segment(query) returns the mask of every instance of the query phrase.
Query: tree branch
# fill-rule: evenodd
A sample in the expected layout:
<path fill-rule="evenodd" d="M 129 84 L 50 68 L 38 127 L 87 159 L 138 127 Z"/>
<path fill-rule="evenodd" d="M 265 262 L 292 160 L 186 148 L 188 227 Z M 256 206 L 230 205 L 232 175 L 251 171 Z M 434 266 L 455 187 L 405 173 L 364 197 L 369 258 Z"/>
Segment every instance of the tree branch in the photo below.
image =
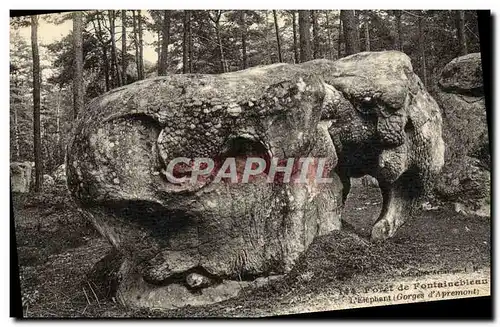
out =
<path fill-rule="evenodd" d="M 412 16 L 419 18 L 425 18 L 425 16 L 418 15 L 411 12 L 404 10 L 400 10 L 403 12 Z"/>
<path fill-rule="evenodd" d="M 474 37 L 479 41 L 480 41 L 480 39 L 469 27 L 467 23 L 465 26 Z"/>

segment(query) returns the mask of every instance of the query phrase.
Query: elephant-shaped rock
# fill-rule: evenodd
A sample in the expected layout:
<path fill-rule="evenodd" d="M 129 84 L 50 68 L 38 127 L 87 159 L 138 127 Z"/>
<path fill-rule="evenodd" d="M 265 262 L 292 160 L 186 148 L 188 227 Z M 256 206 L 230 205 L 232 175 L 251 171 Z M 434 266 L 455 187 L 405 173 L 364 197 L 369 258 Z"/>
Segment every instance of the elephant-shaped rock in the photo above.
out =
<path fill-rule="evenodd" d="M 409 58 L 401 52 L 359 53 L 338 61 L 316 60 L 297 65 L 277 64 L 217 75 L 173 75 L 144 80 L 114 90 L 92 100 L 78 118 L 67 151 L 67 184 L 74 199 L 102 235 L 106 237 L 123 259 L 118 271 L 118 298 L 129 306 L 170 308 L 211 303 L 237 295 L 242 287 L 261 284 L 265 280 L 286 274 L 315 238 L 341 228 L 341 212 L 349 178 L 369 174 L 377 178 L 384 196 L 384 208 L 372 234 L 376 240 L 391 237 L 409 215 L 412 207 L 433 175 L 441 168 L 444 148 L 441 136 L 441 120 L 439 109 L 413 72 Z M 277 166 L 291 169 L 276 176 Z M 234 177 L 226 175 L 226 168 L 236 170 Z M 248 158 L 260 159 L 256 168 Z M 248 180 L 247 168 L 255 172 Z M 202 168 L 199 157 L 208 160 Z"/>

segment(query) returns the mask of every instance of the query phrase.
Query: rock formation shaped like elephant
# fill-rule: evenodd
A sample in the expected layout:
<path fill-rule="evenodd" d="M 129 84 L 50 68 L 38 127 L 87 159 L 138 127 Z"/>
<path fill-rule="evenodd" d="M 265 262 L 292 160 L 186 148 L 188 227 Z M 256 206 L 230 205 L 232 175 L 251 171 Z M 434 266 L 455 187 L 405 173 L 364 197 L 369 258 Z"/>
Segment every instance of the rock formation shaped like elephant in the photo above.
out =
<path fill-rule="evenodd" d="M 130 306 L 167 308 L 216 302 L 236 295 L 242 287 L 269 277 L 286 274 L 315 237 L 341 228 L 341 208 L 349 187 L 348 177 L 369 174 L 378 178 L 384 200 L 382 213 L 372 232 L 373 239 L 385 239 L 392 236 L 409 215 L 414 204 L 442 165 L 444 152 L 439 109 L 413 72 L 409 58 L 400 52 L 373 52 L 354 55 L 337 61 L 317 60 L 296 65 L 277 64 L 218 75 L 173 75 L 140 81 L 114 90 L 90 102 L 76 124 L 67 152 L 67 182 L 73 197 L 97 228 L 124 258 L 119 271 L 118 297 Z M 241 168 L 249 157 L 261 158 L 264 162 L 285 165 L 292 159 L 291 182 L 305 164 L 294 165 L 301 158 L 312 158 L 301 183 L 286 182 L 284 178 L 269 180 L 270 170 L 264 169 L 248 183 L 240 183 Z M 175 173 L 180 182 L 173 182 L 168 167 L 173 158 L 210 158 L 220 172 L 225 169 L 218 164 L 232 157 L 238 173 L 236 181 L 220 180 L 212 172 L 198 179 L 201 166 L 183 164 Z M 318 174 L 323 174 L 328 183 L 318 183 Z"/>

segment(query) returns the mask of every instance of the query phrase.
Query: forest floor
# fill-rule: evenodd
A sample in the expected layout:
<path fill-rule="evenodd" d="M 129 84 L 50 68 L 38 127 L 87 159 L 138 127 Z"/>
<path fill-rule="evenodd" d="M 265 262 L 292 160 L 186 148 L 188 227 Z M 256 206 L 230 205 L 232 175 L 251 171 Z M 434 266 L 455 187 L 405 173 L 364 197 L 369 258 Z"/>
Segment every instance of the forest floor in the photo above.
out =
<path fill-rule="evenodd" d="M 369 241 L 371 227 L 380 210 L 381 197 L 378 189 L 354 185 L 346 205 L 344 217 L 355 230 L 355 234 L 345 230 L 318 237 L 301 257 L 293 270 L 285 277 L 250 291 L 242 291 L 238 297 L 209 306 L 189 307 L 165 311 L 127 310 L 112 299 L 107 298 L 88 276 L 93 266 L 111 250 L 110 245 L 82 218 L 77 209 L 72 206 L 63 190 L 54 189 L 36 197 L 29 195 L 13 194 L 13 206 L 24 317 L 179 317 L 248 317 L 339 309 L 347 304 L 340 296 L 339 290 L 362 285 L 382 285 L 419 271 L 443 269 L 465 272 L 454 276 L 468 276 L 465 270 L 485 270 L 489 275 L 491 246 L 490 231 L 490 219 L 477 216 L 466 216 L 454 212 L 451 206 L 441 205 L 437 210 L 422 211 L 412 220 L 406 223 L 392 240 L 382 243 L 373 243 Z"/>

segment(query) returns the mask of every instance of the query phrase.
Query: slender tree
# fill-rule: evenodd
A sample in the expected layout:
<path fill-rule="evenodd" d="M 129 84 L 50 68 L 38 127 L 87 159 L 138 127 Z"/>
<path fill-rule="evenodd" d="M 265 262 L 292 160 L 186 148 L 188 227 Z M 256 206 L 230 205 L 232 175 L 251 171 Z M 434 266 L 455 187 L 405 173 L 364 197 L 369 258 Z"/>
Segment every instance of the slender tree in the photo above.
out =
<path fill-rule="evenodd" d="M 318 27 L 317 14 L 315 10 L 311 10 L 312 31 L 313 33 L 313 58 L 315 59 L 320 57 L 320 52 L 319 54 L 320 48 L 320 44 Z"/>
<path fill-rule="evenodd" d="M 19 134 L 18 106 L 17 103 L 20 99 L 19 92 L 19 78 L 18 74 L 15 74 L 13 79 L 14 89 L 11 88 L 11 106 L 10 106 L 13 110 L 13 116 L 14 122 L 13 120 L 14 136 L 14 155 L 11 161 L 18 161 L 20 157 Z"/>
<path fill-rule="evenodd" d="M 17 110 L 17 106 L 13 106 L 14 120 L 14 156 L 11 161 L 18 161 L 20 157 L 19 137 L 19 127 Z"/>
<path fill-rule="evenodd" d="M 455 12 L 456 26 L 457 38 L 459 53 L 460 56 L 465 55 L 468 53 L 466 36 L 465 29 L 465 14 L 463 10 L 458 10 Z"/>
<path fill-rule="evenodd" d="M 329 17 L 329 11 L 325 9 L 326 30 L 327 34 L 327 54 L 329 59 L 333 59 L 332 52 L 333 43 L 332 38 L 331 27 Z"/>
<path fill-rule="evenodd" d="M 32 14 L 31 19 L 31 42 L 32 50 L 33 72 L 33 120 L 34 142 L 35 175 L 35 192 L 41 192 L 43 185 L 43 178 L 42 180 L 43 173 L 41 151 L 41 141 L 40 118 L 40 93 L 41 83 L 40 62 L 38 46 L 38 16 Z"/>
<path fill-rule="evenodd" d="M 141 10 L 138 10 L 137 13 L 138 28 L 139 44 L 139 56 L 140 76 L 140 80 L 144 79 L 144 69 L 143 48 L 143 34 L 142 19 Z"/>
<path fill-rule="evenodd" d="M 190 14 L 188 10 L 184 10 L 183 29 L 183 74 L 188 73 L 189 67 L 188 58 L 189 60 L 188 53 L 188 47 L 189 37 L 188 39 L 189 32 L 190 18 Z"/>
<path fill-rule="evenodd" d="M 126 56 L 127 52 L 127 42 L 126 21 L 126 10 L 122 10 L 121 12 L 122 30 L 122 76 L 123 84 L 126 85 L 127 83 L 127 67 L 128 65 Z"/>
<path fill-rule="evenodd" d="M 310 10 L 299 10 L 299 24 L 300 46 L 300 62 L 304 62 L 308 61 L 312 59 L 312 53 L 310 37 Z"/>
<path fill-rule="evenodd" d="M 82 11 L 75 11 L 73 14 L 73 27 L 74 49 L 74 66 L 73 89 L 73 116 L 76 120 L 78 114 L 83 110 L 84 102 L 83 68 L 83 47 L 82 36 L 83 30 Z"/>
<path fill-rule="evenodd" d="M 245 18 L 245 10 L 241 10 L 239 13 L 239 21 L 241 37 L 242 51 L 242 69 L 246 69 L 248 67 L 247 46 L 247 28 Z"/>
<path fill-rule="evenodd" d="M 136 15 L 135 10 L 132 10 L 132 14 L 133 32 L 134 43 L 135 53 L 135 58 L 137 70 L 138 77 L 139 81 L 141 78 L 142 80 L 140 71 L 141 70 L 140 65 L 141 67 L 139 52 L 139 44 L 137 34 L 138 36 L 137 29 L 137 19 Z"/>
<path fill-rule="evenodd" d="M 424 86 L 427 86 L 427 74 L 426 61 L 425 50 L 425 46 L 424 41 L 425 43 L 424 26 L 423 13 L 418 16 L 418 19 L 419 46 L 420 58 L 420 66 L 422 74 L 422 79 Z"/>
<path fill-rule="evenodd" d="M 160 73 L 161 53 L 161 38 L 162 40 L 161 34 L 162 34 L 161 30 L 158 30 L 157 35 L 157 45 L 156 49 L 157 55 L 157 72 L 158 76 L 162 75 Z"/>
<path fill-rule="evenodd" d="M 294 57 L 294 61 L 295 63 L 299 63 L 299 57 L 297 31 L 297 25 L 296 12 L 294 9 L 292 12 L 292 19 L 293 39 L 293 43 Z"/>
<path fill-rule="evenodd" d="M 111 89 L 110 86 L 109 62 L 107 53 L 108 49 L 107 46 L 107 42 L 105 42 L 103 36 L 103 32 L 101 24 L 101 15 L 99 11 L 97 11 L 95 17 L 96 22 L 97 20 L 97 28 L 93 19 L 92 22 L 93 26 L 94 24 L 94 30 L 96 30 L 97 31 L 96 36 L 101 46 L 102 52 L 102 56 L 104 68 L 104 75 L 106 91 L 108 91 Z"/>
<path fill-rule="evenodd" d="M 370 30 L 369 24 L 369 20 L 368 17 L 365 17 L 364 27 L 365 45 L 365 51 L 371 51 L 370 48 L 371 48 L 370 43 L 370 34 L 369 30 Z"/>
<path fill-rule="evenodd" d="M 111 59 L 115 74 L 115 75 L 112 77 L 118 81 L 118 86 L 122 86 L 123 84 L 122 79 L 122 75 L 119 70 L 118 58 L 117 51 L 115 33 L 116 28 L 115 27 L 115 11 L 113 10 L 109 10 L 108 13 L 110 27 L 111 51 Z"/>
<path fill-rule="evenodd" d="M 116 72 L 115 68 L 114 61 L 113 49 L 111 45 L 112 40 L 111 39 L 111 34 L 112 34 L 110 29 L 106 24 L 106 11 L 102 11 L 100 14 L 101 19 L 102 17 L 102 23 L 100 20 L 99 24 L 102 24 L 103 30 L 106 29 L 110 32 L 110 36 L 108 40 L 103 41 L 103 48 L 105 48 L 107 53 L 108 50 L 110 50 L 109 55 L 109 61 L 107 62 L 107 66 L 109 70 L 109 85 L 110 89 L 112 89 L 116 87 Z M 103 40 L 106 34 L 104 31 L 103 33 Z M 109 14 L 108 13 L 108 18 L 109 18 Z M 108 25 L 109 23 L 109 19 L 108 20 Z"/>
<path fill-rule="evenodd" d="M 356 28 L 357 34 L 357 38 L 359 41 L 359 51 L 361 51 L 361 31 L 359 27 L 360 17 L 361 10 L 354 10 L 355 16 Z"/>
<path fill-rule="evenodd" d="M 222 10 L 217 10 L 214 14 L 213 18 L 210 12 L 208 14 L 209 19 L 214 23 L 214 28 L 215 28 L 217 44 L 218 44 L 220 63 L 220 72 L 226 72 L 225 58 L 222 43 L 220 21 L 222 13 Z"/>
<path fill-rule="evenodd" d="M 192 15 L 190 11 L 189 15 L 188 24 L 188 51 L 189 69 L 189 73 L 193 73 L 193 46 L 192 27 Z"/>
<path fill-rule="evenodd" d="M 337 58 L 341 58 L 341 50 L 343 35 L 342 23 L 342 19 L 340 17 L 339 19 L 338 36 L 338 47 L 337 52 L 338 50 Z"/>
<path fill-rule="evenodd" d="M 281 46 L 279 31 L 279 28 L 278 23 L 277 14 L 276 10 L 273 10 L 274 23 L 276 36 L 277 44 L 278 58 L 278 60 L 281 64 L 283 61 L 282 59 Z"/>
<path fill-rule="evenodd" d="M 346 55 L 354 54 L 360 52 L 359 37 L 359 30 L 356 17 L 354 10 L 341 10 L 340 16 L 343 24 L 345 44 L 345 49 Z"/>
<path fill-rule="evenodd" d="M 169 10 L 163 10 L 163 14 L 162 35 L 159 68 L 159 75 L 165 75 L 167 71 L 168 63 L 168 47 L 170 43 L 170 34 L 171 16 Z"/>
<path fill-rule="evenodd" d="M 60 148 L 61 140 L 60 135 L 61 137 L 61 113 L 60 115 L 61 107 L 61 92 L 60 88 L 57 89 L 56 108 L 56 142 L 57 148 Z"/>
<path fill-rule="evenodd" d="M 397 39 L 396 37 L 395 42 L 394 49 L 396 50 L 403 51 L 403 45 L 402 20 L 402 11 L 400 10 L 394 10 L 394 12 L 396 23 Z"/>

